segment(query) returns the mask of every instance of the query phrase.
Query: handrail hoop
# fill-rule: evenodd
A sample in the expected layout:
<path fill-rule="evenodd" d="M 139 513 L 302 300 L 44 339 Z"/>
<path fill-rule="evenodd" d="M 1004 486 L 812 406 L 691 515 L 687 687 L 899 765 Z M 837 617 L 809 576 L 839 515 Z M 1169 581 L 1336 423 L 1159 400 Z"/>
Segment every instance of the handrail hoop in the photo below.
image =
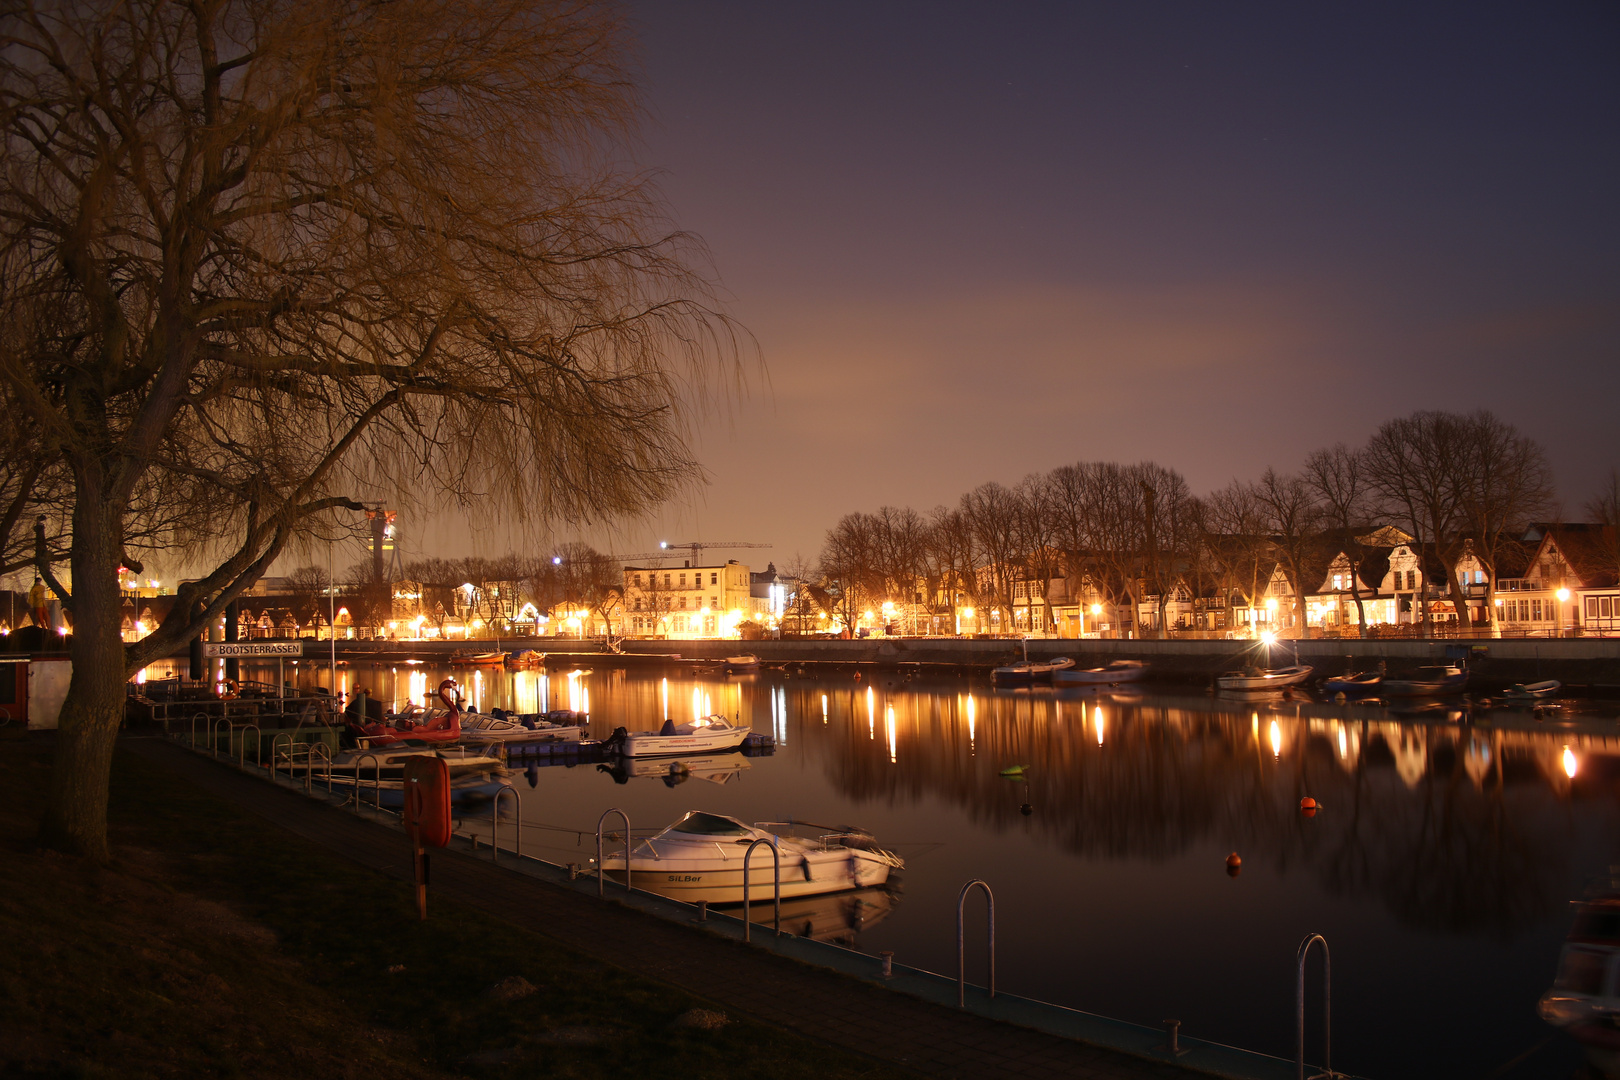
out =
<path fill-rule="evenodd" d="M 1320 942 L 1323 957 L 1324 1027 L 1324 1071 L 1313 1075 L 1309 1080 L 1331 1079 L 1337 1076 L 1331 1068 L 1331 964 L 1328 944 L 1323 934 L 1311 933 L 1303 940 L 1297 953 L 1296 1004 L 1296 1080 L 1307 1080 L 1305 1070 L 1305 966 L 1312 946 Z"/>
<path fill-rule="evenodd" d="M 313 758 L 317 749 L 324 765 L 328 796 L 332 793 L 331 754 L 324 740 L 304 744 L 308 747 L 306 751 L 306 792 L 311 792 L 313 781 Z"/>
<path fill-rule="evenodd" d="M 373 762 L 374 770 L 374 805 L 380 811 L 380 804 L 381 764 L 377 755 L 369 752 L 360 755 L 355 762 L 354 787 L 356 807 L 361 806 L 361 768 L 365 760 L 369 758 Z"/>
<path fill-rule="evenodd" d="M 255 752 L 256 766 L 261 763 L 262 756 L 262 730 L 257 723 L 247 723 L 242 726 L 242 737 L 238 743 L 238 769 L 245 771 L 245 756 L 246 734 L 250 728 L 255 734 Z"/>
<path fill-rule="evenodd" d="M 993 893 L 989 885 L 981 879 L 973 879 L 964 885 L 959 894 L 957 910 L 958 982 L 958 1008 L 965 1008 L 965 944 L 964 921 L 965 902 L 971 890 L 978 886 L 984 892 L 987 902 L 988 986 L 990 999 L 995 997 L 995 914 Z"/>
<path fill-rule="evenodd" d="M 522 834 L 521 807 L 521 794 L 514 785 L 499 789 L 491 803 L 491 834 L 492 862 L 498 862 L 499 849 L 498 810 L 502 796 L 510 792 L 515 802 L 514 828 L 516 835 L 516 841 L 514 852 L 520 861 L 522 856 L 521 850 Z"/>
<path fill-rule="evenodd" d="M 231 740 L 234 736 L 235 724 L 226 717 L 222 717 L 212 721 L 209 726 L 210 732 L 210 747 L 212 755 L 216 758 L 219 756 L 218 739 L 217 740 L 220 725 L 225 725 L 227 730 L 227 744 L 226 751 L 228 755 Z"/>
<path fill-rule="evenodd" d="M 196 750 L 198 745 L 196 739 L 196 728 L 199 720 L 203 721 L 206 730 L 211 725 L 209 718 L 206 713 L 200 711 L 192 714 L 190 721 L 190 745 L 191 749 Z"/>
<path fill-rule="evenodd" d="M 604 896 L 604 865 L 603 861 L 604 847 L 603 825 L 610 814 L 618 813 L 624 824 L 625 834 L 624 838 L 626 881 L 627 891 L 631 889 L 632 873 L 630 864 L 631 856 L 631 826 L 627 814 L 620 808 L 609 808 L 600 816 L 596 832 L 598 892 L 599 897 Z"/>
<path fill-rule="evenodd" d="M 774 914 L 774 929 L 776 937 L 781 935 L 781 863 L 779 846 L 774 836 L 756 838 L 746 849 L 742 867 L 743 890 L 743 905 L 744 943 L 751 942 L 751 913 L 749 868 L 750 858 L 755 848 L 762 844 L 768 845 L 772 853 L 773 861 L 774 896 L 775 901 Z"/>
<path fill-rule="evenodd" d="M 278 732 L 272 739 L 270 766 L 272 773 L 280 759 L 282 739 L 287 740 L 287 759 L 289 776 L 291 780 L 294 762 L 294 742 L 290 733 L 286 732 Z"/>

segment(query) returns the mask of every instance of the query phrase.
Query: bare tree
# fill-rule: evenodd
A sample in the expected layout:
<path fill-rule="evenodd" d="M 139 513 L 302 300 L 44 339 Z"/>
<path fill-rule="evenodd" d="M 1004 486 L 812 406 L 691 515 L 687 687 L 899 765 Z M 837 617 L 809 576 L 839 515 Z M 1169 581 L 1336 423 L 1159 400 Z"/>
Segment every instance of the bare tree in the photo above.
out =
<path fill-rule="evenodd" d="M 328 598 L 332 583 L 326 569 L 312 565 L 306 565 L 296 569 L 285 579 L 289 590 L 288 605 L 295 620 L 302 626 L 312 624 L 320 615 L 328 615 Z"/>
<path fill-rule="evenodd" d="M 876 530 L 872 516 L 860 513 L 846 514 L 828 533 L 819 559 L 819 570 L 834 610 L 840 615 L 845 626 L 852 635 L 864 607 L 877 594 L 880 580 L 873 570 L 876 560 Z"/>
<path fill-rule="evenodd" d="M 1603 540 L 1603 549 L 1611 570 L 1620 578 L 1620 469 L 1611 467 L 1602 487 L 1585 505 L 1585 510 L 1593 522 L 1604 527 Z"/>
<path fill-rule="evenodd" d="M 991 609 L 1001 613 L 1000 632 L 1007 633 L 1013 629 L 1013 600 L 1014 584 L 1024 572 L 1021 538 L 1018 520 L 1018 496 L 1014 491 L 997 482 L 988 482 L 961 497 L 960 510 L 971 531 L 976 551 L 983 561 L 974 569 L 980 575 L 981 587 L 980 601 L 989 600 Z"/>
<path fill-rule="evenodd" d="M 1349 567 L 1349 587 L 1357 611 L 1358 637 L 1366 638 L 1366 614 L 1361 592 L 1360 570 L 1367 554 L 1356 534 L 1364 528 L 1371 507 L 1371 492 L 1364 477 L 1361 454 L 1340 443 L 1330 448 L 1313 451 L 1306 459 L 1303 477 L 1317 500 L 1325 523 L 1338 532 Z"/>
<path fill-rule="evenodd" d="M 1306 596 L 1311 587 L 1306 581 L 1319 570 L 1314 561 L 1321 522 L 1321 512 L 1311 487 L 1302 476 L 1278 474 L 1269 466 L 1253 489 L 1262 511 L 1264 528 L 1271 540 L 1278 558 L 1293 581 L 1296 635 L 1309 639 Z"/>
<path fill-rule="evenodd" d="M 1464 427 L 1460 417 L 1439 411 L 1421 411 L 1406 417 L 1384 422 L 1370 440 L 1363 454 L 1364 475 L 1417 541 L 1420 555 L 1427 551 L 1443 562 L 1448 561 L 1444 544 L 1458 534 L 1460 492 L 1456 480 L 1466 458 Z M 1428 566 L 1424 566 L 1424 587 L 1419 594 L 1421 623 L 1427 636 L 1431 625 Z"/>
<path fill-rule="evenodd" d="M 1252 484 L 1235 479 L 1229 485 L 1210 494 L 1204 502 L 1205 546 L 1223 573 L 1223 592 L 1240 594 L 1251 611 L 1256 611 L 1278 561 L 1266 532 L 1265 511 Z"/>
<path fill-rule="evenodd" d="M 1485 618 L 1494 636 L 1499 630 L 1495 601 L 1497 569 L 1501 552 L 1516 545 L 1527 524 L 1551 508 L 1553 492 L 1552 472 L 1539 445 L 1487 410 L 1480 410 L 1463 418 L 1463 454 L 1453 481 L 1458 491 L 1458 516 L 1465 546 L 1483 568 L 1485 591 L 1483 602 Z M 1458 578 L 1460 558 L 1448 564 L 1460 619 L 1465 627 L 1472 626 L 1472 612 L 1467 601 L 1468 583 Z"/>
<path fill-rule="evenodd" d="M 52 309 L 61 328 L 53 349 L 0 353 L 0 380 L 70 477 L 74 678 L 64 706 L 43 842 L 104 860 L 107 781 L 126 675 L 186 642 L 251 585 L 301 529 L 406 487 L 532 516 L 576 519 L 637 511 L 677 493 L 698 471 L 686 448 L 687 420 L 719 362 L 732 386 L 743 375 L 730 325 L 712 312 L 705 283 L 688 268 L 694 248 L 664 226 L 647 180 L 615 166 L 612 141 L 633 115 L 630 85 L 619 63 L 620 28 L 601 7 L 509 0 L 455 6 L 436 0 L 314 7 L 292 0 L 196 4 L 167 0 L 46 0 L 4 9 L 0 84 L 7 167 L 0 188 L 0 270 L 8 297 Z M 161 542 L 215 550 L 214 568 L 180 588 L 171 616 L 141 643 L 121 643 L 116 572 L 143 507 L 181 508 Z"/>
<path fill-rule="evenodd" d="M 953 630 L 959 632 L 960 626 L 957 616 L 963 600 L 977 608 L 980 602 L 979 582 L 974 570 L 976 561 L 973 532 L 966 515 L 958 508 L 954 509 L 941 506 L 934 509 L 928 520 L 929 557 L 937 578 L 940 597 L 952 622 Z"/>

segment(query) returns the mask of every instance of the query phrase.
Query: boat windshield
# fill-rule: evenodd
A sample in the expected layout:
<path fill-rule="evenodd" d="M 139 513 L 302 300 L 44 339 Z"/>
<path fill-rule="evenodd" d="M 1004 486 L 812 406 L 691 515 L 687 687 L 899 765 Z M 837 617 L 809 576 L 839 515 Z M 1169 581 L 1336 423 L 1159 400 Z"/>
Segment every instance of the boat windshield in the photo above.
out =
<path fill-rule="evenodd" d="M 707 836 L 743 836 L 749 834 L 749 830 L 740 823 L 728 818 L 701 812 L 692 812 L 672 827 L 670 831 Z"/>

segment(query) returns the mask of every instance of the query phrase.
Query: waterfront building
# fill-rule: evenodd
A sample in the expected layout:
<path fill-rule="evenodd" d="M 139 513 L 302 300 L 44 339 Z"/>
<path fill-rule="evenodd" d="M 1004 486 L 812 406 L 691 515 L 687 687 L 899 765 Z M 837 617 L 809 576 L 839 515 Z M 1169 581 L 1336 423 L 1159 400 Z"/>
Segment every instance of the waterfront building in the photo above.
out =
<path fill-rule="evenodd" d="M 689 561 L 678 568 L 657 566 L 624 566 L 623 571 L 623 634 L 634 637 L 690 639 L 738 636 L 740 624 L 758 612 L 753 594 L 753 577 L 748 566 L 731 559 L 722 564 L 691 566 Z"/>

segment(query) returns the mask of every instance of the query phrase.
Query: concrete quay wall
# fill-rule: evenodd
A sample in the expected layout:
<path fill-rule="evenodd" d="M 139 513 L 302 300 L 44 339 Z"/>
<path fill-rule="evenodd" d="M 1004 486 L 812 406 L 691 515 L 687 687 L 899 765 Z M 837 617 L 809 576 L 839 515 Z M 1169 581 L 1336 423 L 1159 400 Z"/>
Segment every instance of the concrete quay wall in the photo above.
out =
<path fill-rule="evenodd" d="M 1457 657 L 1466 657 L 1476 685 L 1487 688 L 1555 677 L 1573 686 L 1620 690 L 1620 639 L 1494 639 L 1478 641 L 1391 639 L 1283 641 L 1270 648 L 1270 664 L 1280 666 L 1298 659 L 1327 675 L 1376 667 L 1381 660 L 1392 673 Z M 758 655 L 766 664 L 857 665 L 899 670 L 915 665 L 981 672 L 1022 656 L 1022 644 L 1008 639 L 880 638 L 855 641 L 836 640 L 624 642 L 625 652 L 647 654 L 679 652 L 683 657 L 721 657 L 745 651 Z M 1267 664 L 1265 648 L 1251 641 L 1179 640 L 1031 639 L 1027 648 L 1031 660 L 1070 656 L 1080 667 L 1097 667 L 1119 658 L 1150 661 L 1156 680 L 1208 684 L 1216 674 L 1252 663 Z"/>
<path fill-rule="evenodd" d="M 546 653 L 553 661 L 593 666 L 654 667 L 680 662 L 670 659 L 719 658 L 746 652 L 758 655 L 765 664 L 803 666 L 811 670 L 861 669 L 980 674 L 1023 655 L 1021 643 L 1010 639 L 929 638 L 875 638 L 851 641 L 826 639 L 625 641 L 622 655 L 604 650 L 594 641 L 503 639 L 499 647 L 509 651 L 528 649 Z M 1466 656 L 1477 688 L 1498 689 L 1520 682 L 1556 678 L 1570 686 L 1620 694 L 1620 639 L 1483 639 L 1479 640 L 1341 639 L 1279 642 L 1270 649 L 1270 665 L 1292 664 L 1295 655 L 1325 676 L 1372 668 L 1383 662 L 1391 673 Z M 1252 663 L 1267 664 L 1266 650 L 1252 641 L 1194 640 L 1031 639 L 1027 651 L 1032 660 L 1069 656 L 1081 667 L 1099 667 L 1117 658 L 1150 661 L 1153 680 L 1208 686 L 1216 674 Z M 337 656 L 355 665 L 413 658 L 444 664 L 456 653 L 497 647 L 490 642 L 339 641 Z M 331 645 L 306 641 L 305 658 L 319 662 Z"/>

